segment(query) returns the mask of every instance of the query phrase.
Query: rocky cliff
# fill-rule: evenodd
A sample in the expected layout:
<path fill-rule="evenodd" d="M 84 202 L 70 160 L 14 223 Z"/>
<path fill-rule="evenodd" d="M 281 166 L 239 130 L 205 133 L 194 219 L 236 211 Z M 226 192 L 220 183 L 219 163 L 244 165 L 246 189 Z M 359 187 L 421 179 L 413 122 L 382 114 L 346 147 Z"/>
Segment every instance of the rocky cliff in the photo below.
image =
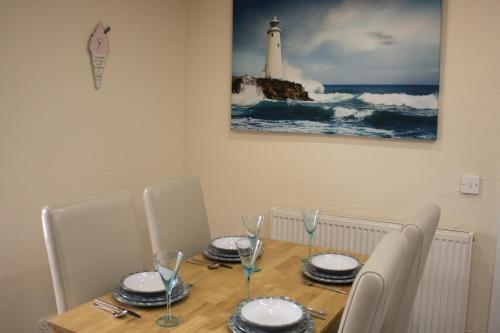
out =
<path fill-rule="evenodd" d="M 248 85 L 257 85 L 262 91 L 262 92 L 267 99 L 278 100 L 284 100 L 291 99 L 295 100 L 312 101 L 307 92 L 301 84 L 284 80 L 265 78 L 256 78 L 248 76 L 233 76 L 232 81 L 232 93 L 236 94 L 240 93 L 243 84 Z"/>

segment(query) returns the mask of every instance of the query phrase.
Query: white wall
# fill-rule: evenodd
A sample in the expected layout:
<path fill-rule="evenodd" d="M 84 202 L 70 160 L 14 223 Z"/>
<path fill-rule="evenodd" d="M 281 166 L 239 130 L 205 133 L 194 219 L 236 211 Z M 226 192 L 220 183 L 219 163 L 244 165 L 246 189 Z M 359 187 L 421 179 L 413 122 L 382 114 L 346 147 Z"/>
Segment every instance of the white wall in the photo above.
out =
<path fill-rule="evenodd" d="M 500 139 L 500 105 L 496 99 L 500 94 L 500 46 L 497 20 L 500 4 L 497 0 L 447 1 L 445 11 L 439 140 L 433 143 L 332 136 L 251 134 L 230 131 L 231 21 L 231 0 L 64 1 L 0 0 L 0 179 L 0 317 L 3 332 L 34 332 L 37 319 L 56 312 L 39 217 L 41 205 L 86 199 L 94 195 L 125 189 L 134 190 L 145 256 L 150 256 L 140 196 L 143 186 L 183 173 L 199 175 L 202 180 L 213 234 L 240 232 L 239 217 L 242 213 L 266 210 L 273 206 L 319 207 L 326 211 L 362 215 L 405 216 L 408 211 L 429 201 L 436 201 L 443 209 L 441 226 L 461 226 L 476 233 L 467 328 L 472 332 L 483 332 L 486 328 L 499 203 L 500 152 L 495 145 Z M 99 20 L 112 27 L 109 35 L 111 48 L 101 90 L 94 91 L 89 58 L 85 50 L 88 37 Z M 482 194 L 476 198 L 458 194 L 458 176 L 464 172 L 482 175 Z"/>
<path fill-rule="evenodd" d="M 234 132 L 230 130 L 230 105 L 232 0 L 191 0 L 189 4 L 187 45 L 185 139 L 185 173 L 200 175 L 203 184 L 209 217 L 214 235 L 241 231 L 239 221 L 240 215 L 246 212 L 267 210 L 274 206 L 303 207 L 318 207 L 328 212 L 340 212 L 349 214 L 405 217 L 410 210 L 431 201 L 438 203 L 443 208 L 441 227 L 460 227 L 476 232 L 467 325 L 469 332 L 485 332 L 488 320 L 488 309 L 496 234 L 495 224 L 499 216 L 499 190 L 500 152 L 497 145 L 500 139 L 500 104 L 497 99 L 500 94 L 500 52 L 498 14 L 500 10 L 500 2 L 496 0 L 467 1 L 461 0 L 445 1 L 439 128 L 439 139 L 435 142 L 403 141 L 352 137 L 253 133 Z M 482 176 L 482 193 L 478 196 L 464 196 L 457 191 L 460 174 L 478 174 Z"/>
<path fill-rule="evenodd" d="M 138 214 L 145 256 L 151 257 L 140 200 L 142 187 L 168 177 L 182 174 L 182 156 L 184 93 L 184 58 L 186 9 L 184 0 L 115 0 L 111 1 L 23 0 L 0 0 L 0 209 L 0 332 L 34 332 L 38 319 L 56 312 L 40 219 L 40 210 L 43 205 L 82 200 L 100 194 L 126 189 L 134 191 L 139 210 Z M 93 80 L 87 48 L 87 41 L 95 26 L 101 20 L 112 28 L 109 36 L 111 51 L 105 68 L 102 88 L 97 92 L 93 87 Z"/>

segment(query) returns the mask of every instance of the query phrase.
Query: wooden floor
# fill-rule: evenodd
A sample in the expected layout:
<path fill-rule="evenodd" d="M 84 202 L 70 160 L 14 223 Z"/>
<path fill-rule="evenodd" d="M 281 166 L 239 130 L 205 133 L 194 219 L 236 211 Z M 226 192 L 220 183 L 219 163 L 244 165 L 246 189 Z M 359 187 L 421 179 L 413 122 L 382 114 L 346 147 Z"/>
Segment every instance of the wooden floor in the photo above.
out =
<path fill-rule="evenodd" d="M 234 269 L 221 268 L 210 270 L 203 266 L 183 263 L 181 269 L 181 275 L 184 281 L 194 284 L 189 295 L 185 300 L 175 304 L 172 309 L 173 314 L 181 317 L 183 323 L 175 328 L 167 329 L 156 326 L 155 321 L 166 312 L 166 307 L 147 309 L 130 307 L 142 315 L 141 319 L 129 317 L 114 319 L 108 314 L 92 307 L 90 302 L 80 306 L 50 320 L 48 325 L 56 332 L 111 332 L 115 333 L 142 332 L 229 332 L 227 321 L 239 302 L 245 298 L 246 291 L 244 274 L 240 264 L 234 264 Z M 338 322 L 347 299 L 345 295 L 305 285 L 301 269 L 301 258 L 307 254 L 307 246 L 282 241 L 264 240 L 264 253 L 257 263 L 263 270 L 252 275 L 251 286 L 251 297 L 266 296 L 287 296 L 302 304 L 329 313 L 326 320 L 315 319 L 316 332 L 329 332 Z M 109 294 L 100 298 L 118 304 Z M 356 255 L 362 261 L 366 261 L 366 256 Z M 327 250 L 323 248 L 315 248 L 315 252 Z M 348 291 L 351 286 L 343 286 L 342 289 Z"/>

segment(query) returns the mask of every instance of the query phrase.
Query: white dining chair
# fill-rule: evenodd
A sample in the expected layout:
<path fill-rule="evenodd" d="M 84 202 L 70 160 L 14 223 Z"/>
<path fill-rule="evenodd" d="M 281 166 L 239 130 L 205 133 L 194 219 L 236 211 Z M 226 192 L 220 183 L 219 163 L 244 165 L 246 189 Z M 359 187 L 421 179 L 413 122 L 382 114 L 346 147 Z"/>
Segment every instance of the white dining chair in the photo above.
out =
<path fill-rule="evenodd" d="M 350 292 L 347 301 L 337 333 L 380 333 L 387 308 L 393 294 L 394 287 L 400 277 L 400 268 L 404 260 L 407 243 L 406 237 L 401 233 L 396 231 L 385 236 L 379 243 L 357 275 Z"/>
<path fill-rule="evenodd" d="M 392 299 L 389 305 L 388 311 L 383 324 L 383 333 L 403 333 L 407 332 L 408 327 L 419 284 L 421 279 L 431 245 L 435 235 L 440 216 L 440 207 L 434 204 L 422 208 L 409 219 L 402 229 L 402 233 L 407 239 L 408 243 L 406 256 L 402 270 L 403 277 L 395 289 L 395 295 Z"/>
<path fill-rule="evenodd" d="M 160 185 L 148 187 L 144 190 L 144 198 L 147 220 L 152 246 L 153 254 L 162 249 L 178 250 L 183 252 L 186 259 L 198 253 L 210 243 L 210 233 L 200 181 L 197 177 L 187 176 L 172 179 Z"/>
<path fill-rule="evenodd" d="M 43 207 L 42 212 L 42 222 L 45 241 L 49 261 L 58 314 L 62 313 L 78 305 L 112 291 L 124 274 L 138 271 L 143 268 L 140 245 L 137 229 L 135 212 L 131 192 L 119 192 L 100 197 L 89 201 L 54 207 Z"/>

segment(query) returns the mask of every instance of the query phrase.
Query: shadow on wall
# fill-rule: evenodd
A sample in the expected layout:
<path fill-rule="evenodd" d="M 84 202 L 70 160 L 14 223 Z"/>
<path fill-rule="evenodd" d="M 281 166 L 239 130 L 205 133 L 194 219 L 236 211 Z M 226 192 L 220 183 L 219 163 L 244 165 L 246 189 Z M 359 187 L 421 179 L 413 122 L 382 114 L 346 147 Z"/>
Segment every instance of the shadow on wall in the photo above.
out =
<path fill-rule="evenodd" d="M 377 138 L 372 138 L 352 136 L 328 135 L 306 134 L 270 133 L 254 132 L 248 132 L 229 130 L 228 139 L 232 141 L 241 141 L 270 142 L 310 143 L 329 144 L 336 144 L 352 146 L 374 147 L 400 149 L 410 149 L 426 151 L 441 151 L 441 143 L 439 139 L 435 141 L 429 141 Z"/>
<path fill-rule="evenodd" d="M 0 289 L 0 299 L 2 299 L 0 306 L 0 320 L 2 324 L 1 332 L 37 332 L 38 327 L 38 323 L 35 318 L 44 318 L 57 312 L 53 292 L 49 266 L 47 264 L 22 273 L 4 277 L 0 279 L 0 285 L 3 285 Z M 17 308 L 17 312 L 12 310 Z M 48 285 L 52 287 L 47 288 Z"/>

